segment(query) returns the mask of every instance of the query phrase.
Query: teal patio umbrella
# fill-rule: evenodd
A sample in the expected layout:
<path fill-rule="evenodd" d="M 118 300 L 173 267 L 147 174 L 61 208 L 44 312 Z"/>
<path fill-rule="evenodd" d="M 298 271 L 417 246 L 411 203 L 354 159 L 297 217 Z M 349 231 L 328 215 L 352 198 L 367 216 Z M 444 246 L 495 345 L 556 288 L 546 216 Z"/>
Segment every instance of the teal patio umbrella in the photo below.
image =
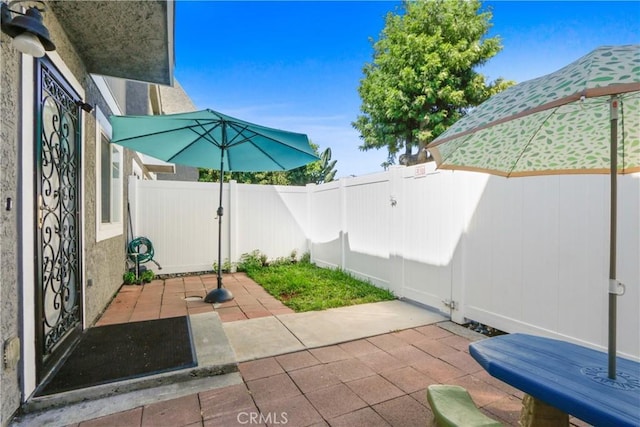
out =
<path fill-rule="evenodd" d="M 427 146 L 439 168 L 478 171 L 508 177 L 557 174 L 609 174 L 611 178 L 611 207 L 609 277 L 608 378 L 616 378 L 616 327 L 617 297 L 624 293 L 624 286 L 616 280 L 616 266 L 617 174 L 640 173 L 640 45 L 603 46 L 553 73 L 515 85 L 489 99 L 471 111 Z"/>
<path fill-rule="evenodd" d="M 218 225 L 218 252 L 217 287 L 206 296 L 205 302 L 224 302 L 233 298 L 232 293 L 222 287 L 222 277 L 221 273 L 222 261 L 221 238 L 223 209 L 222 205 L 223 173 L 227 171 L 259 172 L 268 171 L 284 171 L 303 166 L 318 159 L 306 135 L 267 127 L 237 119 L 212 110 L 208 109 L 199 111 L 166 115 L 148 116 L 110 116 L 113 134 L 111 142 L 167 162 L 203 168 L 220 169 L 220 187 L 219 206 L 217 211 Z"/>

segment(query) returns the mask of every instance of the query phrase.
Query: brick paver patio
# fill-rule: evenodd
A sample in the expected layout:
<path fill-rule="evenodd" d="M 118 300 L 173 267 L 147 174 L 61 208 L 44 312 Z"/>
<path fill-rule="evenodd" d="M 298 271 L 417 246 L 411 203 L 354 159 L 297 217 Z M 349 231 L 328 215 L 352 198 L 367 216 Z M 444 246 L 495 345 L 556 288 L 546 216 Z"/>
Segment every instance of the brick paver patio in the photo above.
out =
<path fill-rule="evenodd" d="M 524 394 L 487 374 L 468 353 L 469 340 L 436 325 L 429 325 L 339 344 L 246 362 L 239 365 L 243 383 L 164 401 L 76 424 L 80 427 L 116 426 L 149 427 L 279 426 L 395 426 L 404 427 L 432 425 L 432 414 L 426 399 L 426 386 L 436 383 L 456 384 L 465 387 L 483 412 L 507 425 L 517 426 Z M 215 275 L 158 280 L 144 286 L 124 286 L 97 324 L 104 324 L 142 320 L 196 313 L 216 309 L 223 321 L 230 321 L 291 312 L 243 274 L 225 275 L 224 284 L 235 294 L 235 300 L 215 307 L 200 301 L 184 300 L 190 296 L 204 296 L 208 290 L 215 287 Z M 587 425 L 572 418 L 572 425 L 583 426 Z"/>
<path fill-rule="evenodd" d="M 319 426 L 426 426 L 432 417 L 426 398 L 426 386 L 435 383 L 459 384 L 467 389 L 484 412 L 508 425 L 517 425 L 521 404 L 522 393 L 488 376 L 462 346 L 465 339 L 435 325 L 431 325 L 335 345 L 242 363 L 239 367 L 244 383 L 187 396 L 80 423 L 80 427 L 111 426 L 206 426 L 260 425 Z M 438 348 L 436 355 L 420 348 Z"/>
<path fill-rule="evenodd" d="M 292 310 L 270 295 L 261 287 L 243 273 L 234 273 L 223 275 L 223 285 L 235 295 L 232 301 L 214 305 L 202 301 L 206 294 L 217 286 L 217 278 L 215 274 L 181 277 L 162 280 L 154 280 L 150 283 L 142 285 L 123 285 L 100 319 L 96 322 L 97 326 L 188 315 L 212 311 L 216 311 L 223 322 L 283 314 L 294 313 Z"/>

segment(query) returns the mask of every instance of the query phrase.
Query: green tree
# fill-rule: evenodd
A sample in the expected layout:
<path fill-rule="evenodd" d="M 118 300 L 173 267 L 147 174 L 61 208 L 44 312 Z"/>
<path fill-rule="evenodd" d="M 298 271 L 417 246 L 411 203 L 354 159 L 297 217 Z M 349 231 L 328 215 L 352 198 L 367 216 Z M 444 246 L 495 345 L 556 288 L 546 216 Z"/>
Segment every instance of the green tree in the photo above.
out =
<path fill-rule="evenodd" d="M 279 171 L 275 172 L 225 172 L 224 177 L 225 183 L 232 179 L 237 181 L 238 183 L 272 185 L 290 185 L 287 171 Z M 219 170 L 199 168 L 199 181 L 204 182 L 219 182 L 219 178 L 220 174 Z"/>
<path fill-rule="evenodd" d="M 290 171 L 289 176 L 291 185 L 305 185 L 309 183 L 319 184 L 333 181 L 337 172 L 335 168 L 337 161 L 331 159 L 332 154 L 330 148 L 326 148 L 319 156 L 320 160 L 316 161 L 297 169 Z M 317 151 L 318 147 L 312 143 L 312 147 Z"/>
<path fill-rule="evenodd" d="M 475 72 L 476 68 L 498 53 L 502 48 L 498 37 L 486 38 L 492 16 L 491 11 L 482 11 L 479 0 L 431 0 L 427 1 L 404 1 L 402 14 L 388 13 L 379 40 L 373 44 L 373 62 L 365 64 L 358 90 L 362 101 L 361 113 L 352 124 L 361 134 L 361 150 L 388 148 L 388 157 L 383 165 L 393 164 L 399 153 L 401 165 L 427 162 L 426 145 L 464 115 L 469 108 L 478 105 L 489 97 L 514 83 L 500 79 L 487 85 L 484 75 Z"/>
<path fill-rule="evenodd" d="M 322 154 L 318 154 L 318 146 L 312 143 L 311 146 L 320 159 L 316 161 L 295 169 L 287 171 L 265 172 L 225 172 L 224 181 L 235 179 L 238 183 L 272 185 L 305 185 L 309 183 L 313 183 L 318 184 L 332 181 L 336 173 L 335 167 L 338 160 L 331 160 L 331 148 L 325 149 Z M 199 168 L 199 181 L 206 182 L 219 182 L 219 178 L 220 174 L 219 170 Z"/>
<path fill-rule="evenodd" d="M 321 171 L 316 183 L 324 183 L 333 181 L 337 172 L 335 168 L 337 161 L 331 159 L 332 155 L 330 147 L 326 148 L 321 155 Z"/>

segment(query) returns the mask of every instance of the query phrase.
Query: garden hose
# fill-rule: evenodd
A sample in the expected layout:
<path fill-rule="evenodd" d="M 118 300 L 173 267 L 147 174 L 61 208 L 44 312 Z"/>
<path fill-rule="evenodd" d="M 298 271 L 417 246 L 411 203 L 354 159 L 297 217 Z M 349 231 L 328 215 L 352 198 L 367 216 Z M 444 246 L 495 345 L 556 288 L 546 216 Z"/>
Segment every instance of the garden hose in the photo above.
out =
<path fill-rule="evenodd" d="M 148 262 L 153 260 L 154 253 L 154 249 L 152 243 L 148 238 L 144 237 L 139 237 L 130 241 L 127 247 L 128 256 L 131 261 L 140 263 L 140 264 Z M 141 253 L 141 249 L 145 251 Z"/>

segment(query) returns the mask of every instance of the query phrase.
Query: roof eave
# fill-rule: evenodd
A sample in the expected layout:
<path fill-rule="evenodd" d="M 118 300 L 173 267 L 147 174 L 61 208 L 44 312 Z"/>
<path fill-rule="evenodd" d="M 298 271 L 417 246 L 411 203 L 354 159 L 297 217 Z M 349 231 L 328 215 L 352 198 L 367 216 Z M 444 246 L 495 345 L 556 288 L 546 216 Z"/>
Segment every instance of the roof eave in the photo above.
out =
<path fill-rule="evenodd" d="M 50 1 L 51 8 L 86 66 L 89 73 L 165 85 L 172 85 L 174 77 L 174 19 L 175 5 L 173 0 L 147 0 L 143 1 Z"/>

